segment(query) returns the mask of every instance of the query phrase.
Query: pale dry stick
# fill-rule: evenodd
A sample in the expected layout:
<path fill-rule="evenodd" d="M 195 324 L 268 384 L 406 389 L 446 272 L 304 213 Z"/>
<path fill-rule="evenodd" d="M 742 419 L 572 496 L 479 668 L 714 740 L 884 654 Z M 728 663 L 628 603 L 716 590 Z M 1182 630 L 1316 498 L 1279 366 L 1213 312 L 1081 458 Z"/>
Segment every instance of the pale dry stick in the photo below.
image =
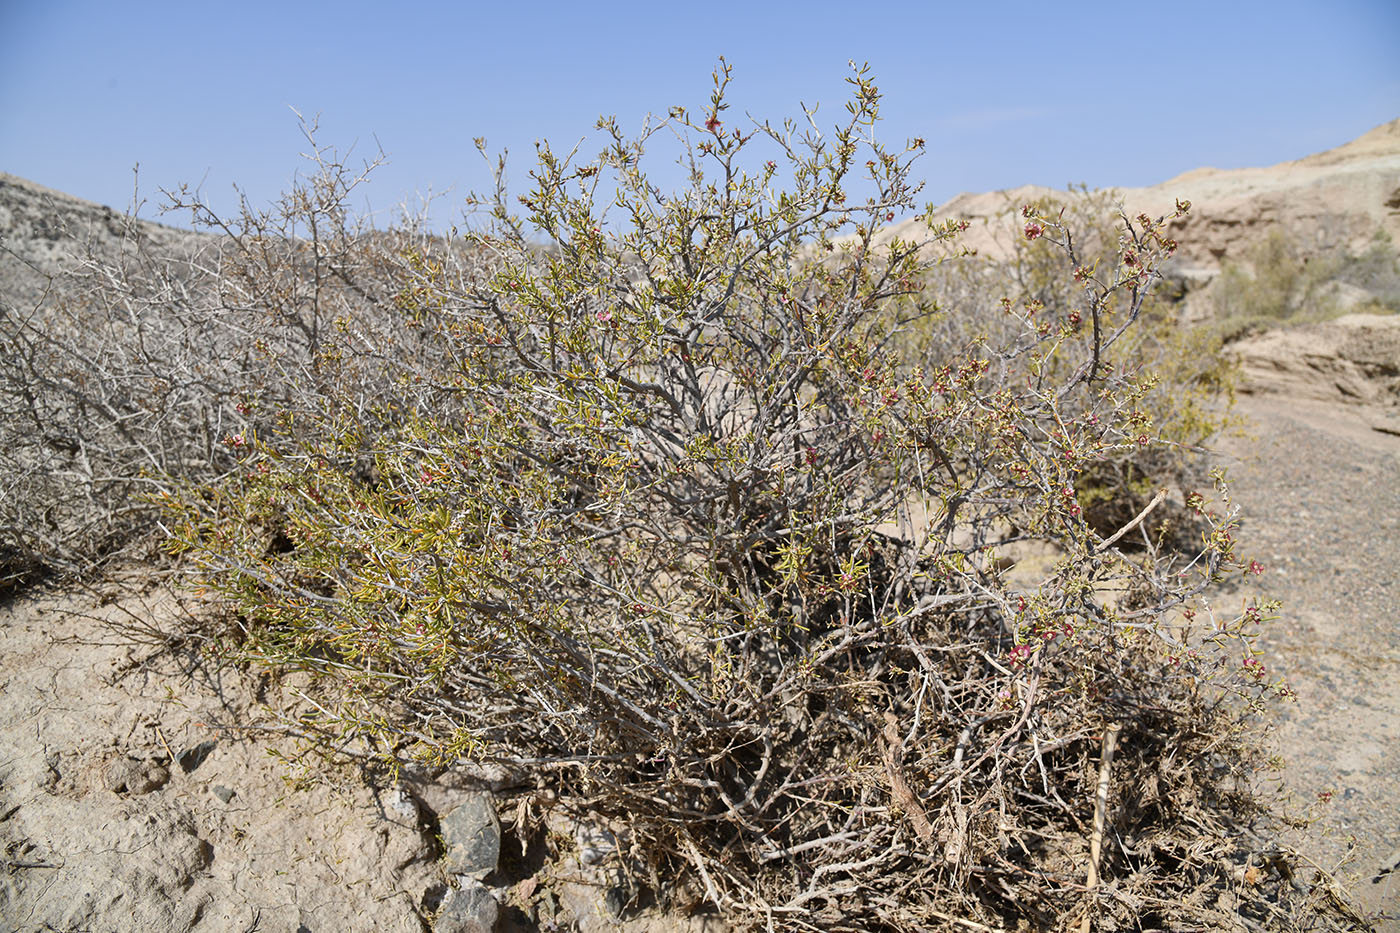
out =
<path fill-rule="evenodd" d="M 760 853 L 760 859 L 766 862 L 788 857 L 811 849 L 838 842 L 848 841 L 859 837 L 859 833 L 853 832 L 842 832 L 782 849 L 767 850 Z"/>
<path fill-rule="evenodd" d="M 983 933 L 1004 933 L 1004 927 L 992 927 L 964 918 L 944 913 L 935 909 L 929 908 L 927 913 L 939 919 Z"/>
<path fill-rule="evenodd" d="M 1087 874 L 1086 891 L 1092 897 L 1099 884 L 1098 870 L 1101 854 L 1112 760 L 1114 755 L 1121 724 L 1116 723 L 1109 726 L 1104 732 L 1096 796 L 1094 819 L 1091 840 L 1090 861 Z M 1091 904 L 1086 902 L 1084 914 L 1080 924 L 1080 933 L 1089 933 L 1093 915 Z"/>
<path fill-rule="evenodd" d="M 1110 537 L 1101 543 L 1095 550 L 1100 551 L 1105 550 L 1127 533 L 1139 525 L 1164 499 L 1168 493 L 1167 488 L 1161 488 L 1147 506 L 1134 518 Z"/>
<path fill-rule="evenodd" d="M 176 759 L 160 727 L 156 725 L 156 734 L 162 746 L 166 752 L 172 767 L 176 765 Z"/>
<path fill-rule="evenodd" d="M 682 839 L 693 864 L 696 866 L 711 902 L 723 914 L 724 904 L 706 869 L 703 858 L 692 840 L 687 835 Z"/>

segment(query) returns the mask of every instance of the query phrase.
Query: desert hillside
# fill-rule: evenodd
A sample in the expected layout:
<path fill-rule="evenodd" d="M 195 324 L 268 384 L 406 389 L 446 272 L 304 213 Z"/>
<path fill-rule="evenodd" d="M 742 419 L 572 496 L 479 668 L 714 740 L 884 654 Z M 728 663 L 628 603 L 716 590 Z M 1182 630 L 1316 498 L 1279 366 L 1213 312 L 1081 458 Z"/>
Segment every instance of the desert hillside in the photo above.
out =
<path fill-rule="evenodd" d="M 1397 118 L 1344 145 L 1294 161 L 1264 167 L 1232 169 L 1196 168 L 1150 187 L 1113 189 L 1114 196 L 1132 217 L 1142 211 L 1155 216 L 1170 212 L 1178 198 L 1192 202 L 1192 214 L 1175 228 L 1182 248 L 1175 262 L 1179 276 L 1205 279 L 1219 271 L 1222 260 L 1242 258 L 1248 247 L 1274 231 L 1290 232 L 1306 242 L 1343 242 L 1357 249 L 1379 230 L 1389 235 L 1395 248 L 1400 249 L 1400 122 Z M 1048 197 L 1063 200 L 1075 197 L 1069 192 L 1037 186 L 1025 186 L 1000 191 L 961 194 L 935 208 L 938 219 L 968 219 L 972 225 L 961 243 L 994 254 L 1004 254 L 1018 229 L 1006 216 L 1025 203 Z M 889 235 L 907 236 L 920 221 L 910 220 L 889 227 Z"/>
<path fill-rule="evenodd" d="M 100 255 L 111 255 L 128 231 L 139 241 L 155 248 L 169 248 L 178 243 L 193 244 L 202 240 L 197 234 L 148 220 L 128 218 L 123 209 L 100 205 L 53 190 L 23 178 L 0 172 L 0 299 L 7 307 L 22 310 L 33 306 L 44 293 L 49 277 L 71 269 L 89 248 Z"/>
<path fill-rule="evenodd" d="M 1242 258 L 1248 247 L 1274 231 L 1291 231 L 1305 241 L 1342 242 L 1359 249 L 1380 230 L 1390 237 L 1395 249 L 1400 252 L 1400 117 L 1334 149 L 1266 167 L 1232 169 L 1196 168 L 1149 187 L 1112 189 L 1112 196 L 1131 215 L 1169 213 L 1178 199 L 1191 201 L 1195 209 L 1175 228 L 1183 248 L 1174 262 L 1179 274 L 1208 277 L 1219 271 L 1222 260 Z M 8 300 L 14 301 L 15 285 L 33 288 L 25 266 L 52 273 L 72 251 L 70 238 L 100 244 L 119 236 L 125 220 L 122 210 L 85 201 L 15 176 L 0 172 L 0 229 L 6 246 L 0 257 Z M 960 194 L 934 209 L 937 219 L 969 219 L 971 226 L 958 243 L 993 255 L 1005 250 L 1018 228 L 1007 217 L 1025 203 L 1042 198 L 1073 199 L 1074 193 L 1036 185 L 989 192 Z M 190 233 L 144 219 L 134 224 L 143 235 L 167 242 L 192 237 Z M 908 237 L 921 221 L 912 219 L 887 227 L 881 235 Z"/>

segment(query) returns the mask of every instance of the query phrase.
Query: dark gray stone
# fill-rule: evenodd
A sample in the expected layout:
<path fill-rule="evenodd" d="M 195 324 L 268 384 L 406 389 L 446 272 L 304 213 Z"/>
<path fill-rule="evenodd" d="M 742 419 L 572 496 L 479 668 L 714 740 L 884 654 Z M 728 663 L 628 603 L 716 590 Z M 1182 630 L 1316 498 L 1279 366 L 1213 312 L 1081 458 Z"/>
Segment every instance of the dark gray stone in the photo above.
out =
<path fill-rule="evenodd" d="M 609 916 L 616 920 L 621 920 L 636 898 L 637 893 L 633 885 L 623 879 L 621 883 L 611 886 L 606 890 L 604 898 L 604 906 Z"/>
<path fill-rule="evenodd" d="M 439 821 L 446 850 L 443 857 L 444 868 L 450 874 L 466 875 L 477 880 L 482 879 L 495 870 L 500 852 L 501 828 L 492 797 L 486 793 L 474 793 L 468 795 Z"/>
<path fill-rule="evenodd" d="M 232 789 L 225 786 L 216 784 L 211 786 L 210 791 L 226 805 L 235 796 L 236 792 Z"/>
<path fill-rule="evenodd" d="M 200 766 L 216 746 L 216 742 L 209 740 L 200 743 L 184 750 L 177 756 L 177 761 L 183 772 L 189 774 Z"/>
<path fill-rule="evenodd" d="M 479 882 L 470 878 L 460 878 L 460 888 L 449 892 L 434 926 L 435 933 L 492 933 L 499 915 L 499 905 L 488 889 Z"/>

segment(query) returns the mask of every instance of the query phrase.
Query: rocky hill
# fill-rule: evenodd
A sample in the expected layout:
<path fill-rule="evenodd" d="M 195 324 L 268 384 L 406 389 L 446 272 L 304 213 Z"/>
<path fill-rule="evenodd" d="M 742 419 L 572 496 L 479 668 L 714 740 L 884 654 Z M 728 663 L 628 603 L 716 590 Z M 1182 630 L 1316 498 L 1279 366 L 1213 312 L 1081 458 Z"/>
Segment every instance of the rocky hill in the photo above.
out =
<path fill-rule="evenodd" d="M 97 254 L 111 256 L 128 233 L 138 241 L 166 250 L 180 243 L 189 247 L 205 239 L 198 234 L 146 220 L 129 218 L 123 211 L 77 198 L 10 174 L 0 172 L 0 283 L 0 305 L 22 310 L 33 307 L 45 291 L 51 277 L 74 267 L 90 249 Z"/>
<path fill-rule="evenodd" d="M 1192 201 L 1194 211 L 1176 230 L 1183 249 L 1175 261 L 1179 276 L 1209 279 L 1225 260 L 1242 258 L 1249 246 L 1276 230 L 1290 231 L 1303 240 L 1360 248 L 1380 230 L 1400 245 L 1400 122 L 1397 118 L 1336 149 L 1266 167 L 1233 169 L 1197 168 L 1150 187 L 1114 189 L 1114 193 L 1131 217 L 1142 211 L 1155 216 L 1171 211 L 1177 199 Z M 1012 214 L 1021 204 L 1051 197 L 1063 200 L 1077 197 L 1076 193 L 1030 185 L 994 192 L 961 194 L 936 208 L 938 219 L 968 219 L 972 225 L 960 242 L 984 253 L 1004 256 L 1019 229 Z M 888 227 L 885 236 L 911 237 L 920 221 L 913 219 Z"/>
<path fill-rule="evenodd" d="M 1178 276 L 1210 279 L 1226 260 L 1240 260 L 1253 245 L 1274 231 L 1289 231 L 1306 244 L 1362 248 L 1380 232 L 1391 238 L 1392 247 L 1400 256 L 1400 119 L 1393 120 L 1335 149 L 1266 167 L 1233 169 L 1197 168 L 1150 187 L 1112 189 L 1113 198 L 1131 215 L 1169 213 L 1177 199 L 1192 201 L 1193 211 L 1176 229 L 1183 249 L 1174 262 Z M 17 288 L 30 297 L 42 274 L 55 272 L 75 252 L 71 243 L 112 244 L 127 225 L 155 242 L 191 241 L 201 236 L 150 221 L 129 221 L 121 211 L 71 196 L 15 176 L 0 172 L 0 274 L 5 278 L 4 297 L 15 302 Z M 959 242 L 990 256 L 1004 255 L 1020 230 L 1013 213 L 1024 203 L 1046 198 L 1071 199 L 1082 195 L 1069 191 L 1029 185 L 992 192 L 960 194 L 935 209 L 938 219 L 968 219 L 972 225 Z M 881 230 L 880 238 L 914 236 L 921 221 L 912 218 Z"/>

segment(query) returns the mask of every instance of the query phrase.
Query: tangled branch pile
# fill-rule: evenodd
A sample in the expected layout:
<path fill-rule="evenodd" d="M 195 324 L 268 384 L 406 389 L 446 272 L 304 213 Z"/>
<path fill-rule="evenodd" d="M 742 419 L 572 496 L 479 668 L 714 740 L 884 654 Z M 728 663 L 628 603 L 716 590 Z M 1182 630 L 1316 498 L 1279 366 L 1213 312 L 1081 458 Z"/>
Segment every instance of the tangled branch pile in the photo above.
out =
<path fill-rule="evenodd" d="M 1252 857 L 1257 884 L 1241 915 L 1254 924 L 1321 922 L 1311 893 L 1249 847 L 1250 710 L 1273 689 L 1249 645 L 1268 605 L 1221 613 L 1207 600 L 1214 582 L 1241 569 L 1226 486 L 1205 481 L 1189 452 L 1214 424 L 1177 400 L 1204 385 L 1205 365 L 1168 384 L 1152 368 L 1168 338 L 1141 321 L 1174 218 L 1125 218 L 1093 257 L 1049 206 L 1025 206 L 1024 235 L 1054 282 L 1011 275 L 971 291 L 945 288 L 958 225 L 928 219 L 928 242 L 876 241 L 876 227 L 914 204 L 910 168 L 924 141 L 894 152 L 875 141 L 879 94 L 863 70 L 855 74 L 845 125 L 729 126 L 724 69 L 700 114 L 678 109 L 631 140 L 606 119 L 607 149 L 590 162 L 542 149 L 518 218 L 499 184 L 472 232 L 446 239 L 356 229 L 343 205 L 355 179 L 333 158 L 271 213 L 225 223 L 183 198 L 218 235 L 184 263 L 139 262 L 102 283 L 87 304 L 127 355 L 99 370 L 160 382 L 95 411 L 127 463 L 145 465 L 174 547 L 234 609 L 225 646 L 263 663 L 319 673 L 316 711 L 300 726 L 328 743 L 444 765 L 474 756 L 550 774 L 564 801 L 627 826 L 637 874 L 660 900 L 681 903 L 676 871 L 729 919 L 778 930 L 930 929 L 957 918 L 1047 928 L 1094 903 L 1100 929 L 1210 922 Z M 1102 737 L 1122 729 L 1099 887 L 1085 887 Z M 690 183 L 666 195 L 642 171 L 647 147 L 679 140 Z M 1170 497 L 1143 495 L 1142 478 L 1177 487 Z"/>

